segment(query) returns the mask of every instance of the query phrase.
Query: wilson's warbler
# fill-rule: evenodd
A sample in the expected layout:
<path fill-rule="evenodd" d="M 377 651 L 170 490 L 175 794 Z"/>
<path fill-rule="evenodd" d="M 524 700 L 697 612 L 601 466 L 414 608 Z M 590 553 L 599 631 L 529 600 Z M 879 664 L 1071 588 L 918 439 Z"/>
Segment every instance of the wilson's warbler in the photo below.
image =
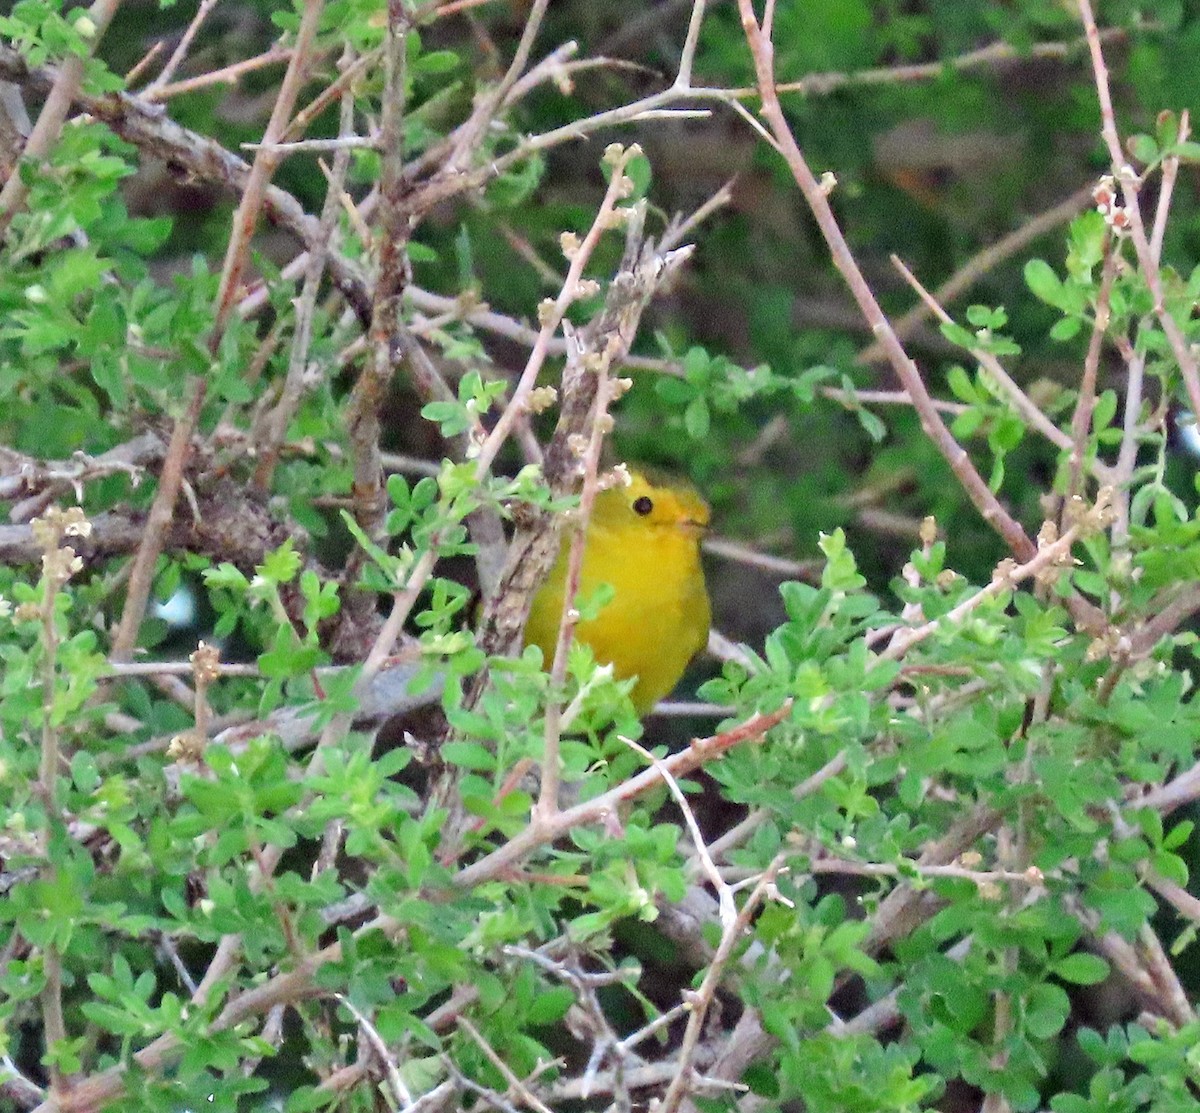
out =
<path fill-rule="evenodd" d="M 614 595 L 595 617 L 578 623 L 574 637 L 591 647 L 598 661 L 612 665 L 619 679 L 637 678 L 631 697 L 638 714 L 645 714 L 674 687 L 690 660 L 706 645 L 710 622 L 710 606 L 700 560 L 699 541 L 709 521 L 709 509 L 699 495 L 686 486 L 658 484 L 639 472 L 630 472 L 631 482 L 598 493 L 587 530 L 579 592 L 586 597 L 604 583 L 612 587 Z M 540 646 L 547 669 L 552 661 L 560 623 L 570 544 L 569 530 L 549 577 L 534 599 L 525 631 L 525 644 Z"/>

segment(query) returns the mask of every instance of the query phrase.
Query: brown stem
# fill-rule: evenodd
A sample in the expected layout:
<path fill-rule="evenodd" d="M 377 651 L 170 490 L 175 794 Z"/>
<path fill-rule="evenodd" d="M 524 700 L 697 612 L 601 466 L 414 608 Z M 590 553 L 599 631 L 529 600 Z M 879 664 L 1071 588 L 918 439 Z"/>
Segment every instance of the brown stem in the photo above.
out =
<path fill-rule="evenodd" d="M 878 342 L 882 345 L 898 378 L 911 396 L 922 427 L 944 457 L 983 519 L 995 528 L 1018 559 L 1028 561 L 1035 555 L 1035 546 L 1017 521 L 1004 509 L 943 422 L 916 367 L 903 348 L 868 285 L 842 233 L 828 199 L 827 187 L 815 177 L 790 129 L 776 92 L 773 69 L 774 47 L 755 17 L 751 0 L 738 0 L 744 30 L 755 64 L 763 116 L 830 249 L 834 263 L 844 278 Z"/>
<path fill-rule="evenodd" d="M 204 21 L 218 2 L 218 0 L 200 0 L 197 10 L 184 32 L 170 58 L 159 75 L 147 86 L 142 95 L 150 94 L 168 84 L 176 71 L 185 59 L 195 36 Z"/>
<path fill-rule="evenodd" d="M 267 185 L 282 156 L 262 147 L 257 152 L 234 220 L 222 270 L 213 328 L 209 340 L 210 351 L 216 352 L 237 299 L 239 286 L 247 263 L 250 243 L 263 205 Z M 294 109 L 295 103 L 307 74 L 320 17 L 324 7 L 323 0 L 305 0 L 297 40 L 263 137 L 263 143 L 273 144 L 278 142 Z"/>
<path fill-rule="evenodd" d="M 353 494 L 356 520 L 367 535 L 374 537 L 382 523 L 384 509 L 382 464 L 379 456 L 380 414 L 388 384 L 401 354 L 401 298 L 407 281 L 407 243 L 412 230 L 403 175 L 403 122 L 405 109 L 406 41 L 410 18 L 402 0 L 388 0 L 387 35 L 384 46 L 384 85 L 380 133 L 381 163 L 379 234 L 377 241 L 378 274 L 376 279 L 368 338 L 368 361 L 353 390 L 347 420 L 354 461 Z M 362 558 L 358 553 L 351 562 L 352 573 Z"/>
<path fill-rule="evenodd" d="M 288 426 L 302 401 L 316 303 L 330 243 L 340 209 L 341 192 L 350 163 L 350 149 L 342 148 L 337 151 L 321 215 L 319 230 L 320 242 L 309 249 L 303 286 L 296 304 L 294 331 L 288 369 L 279 400 L 271 414 L 260 448 L 253 484 L 260 493 L 269 492 L 282 444 L 286 438 Z M 347 86 L 341 105 L 339 135 L 349 135 L 353 125 L 354 103 Z M 353 69 L 352 55 L 348 46 L 343 57 L 343 74 Z"/>
<path fill-rule="evenodd" d="M 1195 354 L 1177 322 L 1167 308 L 1160 270 L 1145 229 L 1139 205 L 1140 181 L 1125 157 L 1116 123 L 1100 36 L 1089 0 L 1077 0 L 1091 56 L 1097 94 L 1101 112 L 1101 130 L 1110 155 L 1114 177 L 1121 189 L 1130 237 L 1137 255 L 1140 269 L 1154 300 L 1153 309 L 1178 364 L 1192 412 L 1200 421 L 1200 371 Z"/>
<path fill-rule="evenodd" d="M 139 99 L 159 103 L 171 98 L 216 84 L 234 85 L 243 74 L 272 65 L 289 61 L 295 52 L 289 48 L 274 48 L 257 56 L 234 63 L 220 69 L 181 81 L 148 88 L 139 94 Z"/>
<path fill-rule="evenodd" d="M 559 750 L 563 725 L 560 693 L 566 677 L 568 652 L 579 617 L 576 604 L 580 585 L 588 524 L 591 517 L 597 492 L 597 475 L 601 447 L 607 427 L 608 407 L 612 397 L 612 382 L 606 366 L 599 370 L 593 414 L 589 421 L 590 435 L 583 462 L 583 478 L 578 519 L 571 540 L 563 592 L 562 609 L 550 673 L 552 696 L 546 710 L 540 793 L 536 807 L 540 819 L 547 819 L 557 812 L 561 773 Z"/>
<path fill-rule="evenodd" d="M 1067 492 L 1068 499 L 1081 493 L 1083 465 L 1096 397 L 1096 385 L 1101 349 L 1110 321 L 1110 296 L 1116 273 L 1118 256 L 1110 237 L 1106 235 L 1104 246 L 1104 264 L 1095 309 L 1095 317 L 1084 364 L 1077 403 L 1072 418 L 1069 463 L 1070 474 Z"/>
<path fill-rule="evenodd" d="M 780 854 L 770 863 L 734 921 L 725 927 L 715 955 L 699 988 L 691 998 L 691 1009 L 678 1056 L 678 1070 L 657 1108 L 662 1113 L 675 1113 L 693 1084 L 692 1065 L 706 1017 L 725 969 L 759 907 L 772 893 L 776 877 L 784 864 L 786 855 Z"/>
<path fill-rule="evenodd" d="M 52 884 L 57 876 L 57 868 L 50 856 L 53 828 L 60 821 L 57 785 L 60 760 L 60 743 L 55 717 L 55 692 L 57 684 L 57 664 L 58 640 L 56 599 L 61 581 L 57 567 L 64 554 L 72 551 L 56 548 L 46 553 L 41 614 L 42 626 L 42 730 L 38 790 L 43 802 L 46 818 L 43 851 L 47 856 L 46 876 Z M 45 983 L 40 996 L 44 1037 L 47 1050 L 67 1039 L 62 997 L 63 985 L 62 956 L 56 943 L 50 942 L 44 947 L 42 955 Z M 50 1062 L 50 1092 L 54 1094 L 61 1092 L 67 1080 L 56 1059 Z"/>
<path fill-rule="evenodd" d="M 1020 252 L 1034 240 L 1072 219 L 1091 204 L 1094 184 L 1090 182 L 1062 201 L 1030 218 L 1018 228 L 980 250 L 932 292 L 933 301 L 941 305 L 952 302 L 992 270 Z M 894 321 L 893 330 L 902 341 L 906 341 L 935 310 L 927 303 L 922 301 Z M 858 357 L 859 362 L 868 363 L 886 359 L 886 354 L 879 342 L 872 342 Z"/>
<path fill-rule="evenodd" d="M 1072 547 L 1081 532 L 1079 525 L 1073 525 L 1054 542 L 1043 545 L 1032 559 L 1022 565 L 999 570 L 990 583 L 943 615 L 917 628 L 906 627 L 898 630 L 880 657 L 887 660 L 898 660 L 916 644 L 939 630 L 955 625 L 988 599 L 1009 590 L 1017 583 L 1039 574 L 1068 559 Z"/>
<path fill-rule="evenodd" d="M 187 384 L 191 397 L 185 412 L 177 419 L 159 480 L 159 484 L 131 570 L 124 609 L 113 641 L 110 656 L 115 662 L 125 662 L 131 658 L 152 586 L 155 566 L 173 517 L 191 441 L 205 399 L 206 385 L 203 379 L 192 377 Z"/>

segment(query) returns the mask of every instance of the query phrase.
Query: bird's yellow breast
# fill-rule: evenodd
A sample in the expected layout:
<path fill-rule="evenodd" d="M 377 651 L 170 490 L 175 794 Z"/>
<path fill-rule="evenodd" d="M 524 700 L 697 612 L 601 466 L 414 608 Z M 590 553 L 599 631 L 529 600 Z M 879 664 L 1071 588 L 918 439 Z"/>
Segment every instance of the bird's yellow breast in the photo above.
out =
<path fill-rule="evenodd" d="M 605 583 L 613 589 L 613 598 L 594 618 L 578 622 L 574 637 L 591 647 L 598 661 L 612 665 L 619 679 L 638 678 L 631 695 L 638 714 L 647 712 L 674 687 L 690 660 L 706 645 L 710 621 L 710 607 L 700 560 L 699 542 L 709 518 L 708 506 L 689 488 L 654 484 L 636 472 L 630 484 L 600 492 L 587 531 L 579 593 L 587 597 Z M 567 536 L 545 585 L 534 598 L 525 634 L 525 645 L 539 645 L 548 668 L 553 655 L 562 612 L 569 548 Z"/>

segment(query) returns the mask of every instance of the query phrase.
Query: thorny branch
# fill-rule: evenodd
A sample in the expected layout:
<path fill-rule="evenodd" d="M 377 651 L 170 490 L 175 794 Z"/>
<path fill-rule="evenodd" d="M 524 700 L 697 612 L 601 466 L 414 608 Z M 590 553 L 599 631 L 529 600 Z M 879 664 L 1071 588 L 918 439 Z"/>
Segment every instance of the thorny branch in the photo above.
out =
<path fill-rule="evenodd" d="M 792 133 L 776 92 L 772 46 L 768 26 L 760 25 L 749 0 L 738 0 L 743 26 L 754 61 L 762 103 L 762 113 L 783 156 L 821 230 L 835 262 L 895 372 L 911 398 L 924 430 L 943 456 L 985 521 L 998 531 L 1018 560 L 1029 560 L 1034 554 L 1034 546 L 1019 524 L 998 501 L 943 422 L 913 361 L 907 355 L 878 303 L 848 245 L 829 202 L 830 183 L 823 183 L 814 175 Z"/>

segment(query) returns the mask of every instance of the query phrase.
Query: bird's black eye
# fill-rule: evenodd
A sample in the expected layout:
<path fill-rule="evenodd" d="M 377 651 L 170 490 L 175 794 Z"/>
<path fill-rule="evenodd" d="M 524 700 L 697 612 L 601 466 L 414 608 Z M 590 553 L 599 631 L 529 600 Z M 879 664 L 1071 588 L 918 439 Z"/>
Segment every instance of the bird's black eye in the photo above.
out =
<path fill-rule="evenodd" d="M 632 508 L 638 515 L 645 516 L 651 513 L 653 509 L 653 502 L 648 496 L 641 496 L 632 503 Z"/>

